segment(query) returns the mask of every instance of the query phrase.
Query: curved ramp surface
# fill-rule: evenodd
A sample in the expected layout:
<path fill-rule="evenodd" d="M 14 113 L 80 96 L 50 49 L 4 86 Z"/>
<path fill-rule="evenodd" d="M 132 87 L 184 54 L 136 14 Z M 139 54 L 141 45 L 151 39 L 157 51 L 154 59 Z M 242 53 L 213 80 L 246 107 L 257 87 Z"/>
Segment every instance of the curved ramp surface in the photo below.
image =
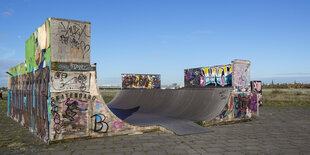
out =
<path fill-rule="evenodd" d="M 139 126 L 144 126 L 159 125 L 165 127 L 165 128 L 174 132 L 179 135 L 191 134 L 211 131 L 208 129 L 200 126 L 193 122 L 209 120 L 215 118 L 222 110 L 228 101 L 231 90 L 231 88 L 202 88 L 200 89 L 186 89 L 172 90 L 150 89 L 133 89 L 121 90 L 113 100 L 107 105 L 115 115 L 118 116 L 128 123 Z M 123 113 L 127 110 L 132 112 L 126 112 L 126 118 Z M 138 109 L 135 111 L 130 109 Z"/>

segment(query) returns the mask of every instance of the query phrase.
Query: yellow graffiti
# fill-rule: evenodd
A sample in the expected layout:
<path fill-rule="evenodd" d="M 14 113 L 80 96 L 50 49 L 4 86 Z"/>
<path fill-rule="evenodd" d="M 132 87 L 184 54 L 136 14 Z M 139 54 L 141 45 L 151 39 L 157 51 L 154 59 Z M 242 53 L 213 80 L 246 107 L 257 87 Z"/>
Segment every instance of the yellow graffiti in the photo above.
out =
<path fill-rule="evenodd" d="M 209 70 L 209 68 L 204 68 L 203 70 L 205 75 L 207 75 Z"/>

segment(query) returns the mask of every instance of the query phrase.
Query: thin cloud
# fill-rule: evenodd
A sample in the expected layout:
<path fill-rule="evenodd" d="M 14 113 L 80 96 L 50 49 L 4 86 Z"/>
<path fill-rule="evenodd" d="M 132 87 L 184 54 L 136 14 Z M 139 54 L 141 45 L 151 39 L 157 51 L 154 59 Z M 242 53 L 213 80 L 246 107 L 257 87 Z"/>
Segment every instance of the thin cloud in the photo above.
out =
<path fill-rule="evenodd" d="M 9 17 L 13 15 L 14 14 L 14 10 L 7 10 L 9 11 L 5 11 L 1 13 L 3 17 Z"/>

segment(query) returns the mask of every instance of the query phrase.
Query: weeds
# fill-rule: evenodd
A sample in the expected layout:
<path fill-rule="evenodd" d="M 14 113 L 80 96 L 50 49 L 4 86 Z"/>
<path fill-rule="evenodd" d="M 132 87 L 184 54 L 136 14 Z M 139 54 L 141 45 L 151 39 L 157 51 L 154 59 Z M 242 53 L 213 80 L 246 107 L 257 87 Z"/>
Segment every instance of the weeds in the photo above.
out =
<path fill-rule="evenodd" d="M 276 89 L 263 89 L 263 106 L 306 106 L 310 106 L 310 89 L 280 89 L 282 90 Z"/>

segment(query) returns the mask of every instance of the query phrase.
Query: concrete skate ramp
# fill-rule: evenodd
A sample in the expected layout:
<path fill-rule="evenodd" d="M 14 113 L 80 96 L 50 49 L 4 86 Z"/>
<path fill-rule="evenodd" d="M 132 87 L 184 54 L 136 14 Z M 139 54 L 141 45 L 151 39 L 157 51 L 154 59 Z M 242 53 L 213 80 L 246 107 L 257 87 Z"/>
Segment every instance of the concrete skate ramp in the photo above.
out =
<path fill-rule="evenodd" d="M 222 110 L 228 101 L 231 90 L 231 88 L 201 88 L 199 89 L 185 89 L 173 90 L 151 89 L 133 89 L 121 90 L 113 100 L 108 105 L 108 106 L 114 114 L 128 123 L 139 126 L 144 126 L 159 125 L 164 127 L 169 130 L 170 130 L 179 135 L 182 135 L 207 132 L 211 130 L 200 126 L 193 122 L 209 120 L 215 118 Z"/>

